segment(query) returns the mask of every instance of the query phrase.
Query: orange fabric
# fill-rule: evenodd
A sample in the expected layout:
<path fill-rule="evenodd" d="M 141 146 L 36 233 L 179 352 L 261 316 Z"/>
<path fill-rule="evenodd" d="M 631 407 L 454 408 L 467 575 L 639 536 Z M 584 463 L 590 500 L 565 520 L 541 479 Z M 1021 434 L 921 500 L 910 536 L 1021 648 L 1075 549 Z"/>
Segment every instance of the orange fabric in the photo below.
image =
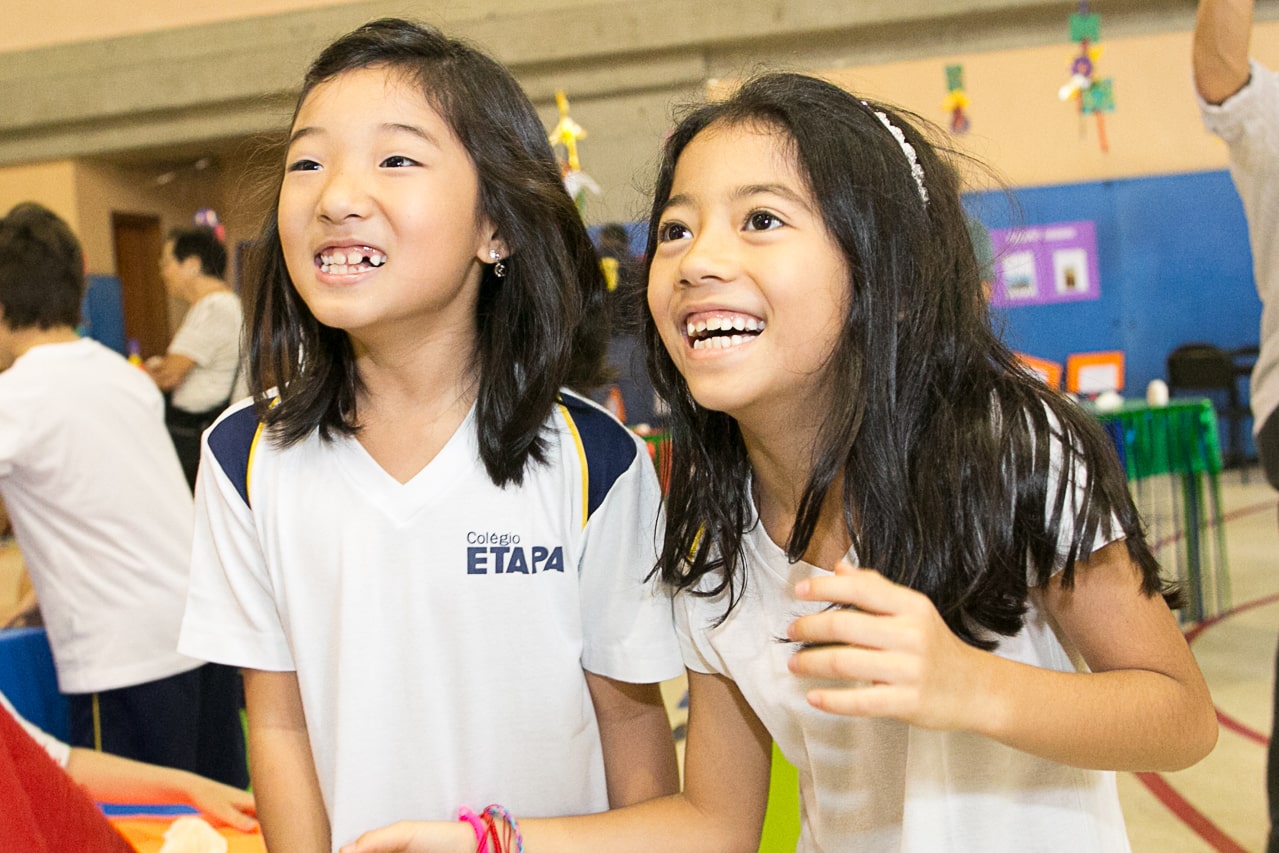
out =
<path fill-rule="evenodd" d="M 174 819 L 166 818 L 130 818 L 111 818 L 110 823 L 120 834 L 130 842 L 138 853 L 155 853 L 160 850 L 164 842 L 164 835 Z M 266 848 L 260 831 L 246 832 L 227 827 L 219 827 L 218 832 L 228 840 L 228 853 L 265 853 Z"/>

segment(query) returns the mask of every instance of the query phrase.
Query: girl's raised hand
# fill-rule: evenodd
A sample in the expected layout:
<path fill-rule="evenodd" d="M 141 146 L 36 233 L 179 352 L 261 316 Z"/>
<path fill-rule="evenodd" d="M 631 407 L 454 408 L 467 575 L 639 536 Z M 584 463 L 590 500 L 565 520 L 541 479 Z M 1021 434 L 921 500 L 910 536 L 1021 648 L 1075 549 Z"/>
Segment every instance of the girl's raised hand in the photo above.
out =
<path fill-rule="evenodd" d="M 474 832 L 470 824 L 460 821 L 451 822 L 437 821 L 402 821 L 365 833 L 354 842 L 341 848 L 339 853 L 474 853 L 477 843 Z"/>
<path fill-rule="evenodd" d="M 923 728 L 943 730 L 975 730 L 981 725 L 987 653 L 967 645 L 948 628 L 927 596 L 886 579 L 878 573 L 841 561 L 833 573 L 798 583 L 794 591 L 801 600 L 830 602 L 855 608 L 833 608 L 800 617 L 788 628 L 789 639 L 813 646 L 797 652 L 789 662 L 790 671 L 799 676 L 853 683 L 811 689 L 806 696 L 812 706 L 832 713 L 853 716 L 895 718 Z"/>

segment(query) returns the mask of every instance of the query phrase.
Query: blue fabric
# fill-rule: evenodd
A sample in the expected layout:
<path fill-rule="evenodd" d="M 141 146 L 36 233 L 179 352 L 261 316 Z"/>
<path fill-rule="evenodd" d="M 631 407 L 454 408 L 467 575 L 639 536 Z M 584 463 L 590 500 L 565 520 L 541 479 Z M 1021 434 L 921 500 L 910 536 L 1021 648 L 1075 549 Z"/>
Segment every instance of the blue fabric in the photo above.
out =
<path fill-rule="evenodd" d="M 0 631 L 0 689 L 21 715 L 31 723 L 58 739 L 67 741 L 69 732 L 67 701 L 58 690 L 55 669 L 45 630 L 41 628 L 15 628 Z"/>

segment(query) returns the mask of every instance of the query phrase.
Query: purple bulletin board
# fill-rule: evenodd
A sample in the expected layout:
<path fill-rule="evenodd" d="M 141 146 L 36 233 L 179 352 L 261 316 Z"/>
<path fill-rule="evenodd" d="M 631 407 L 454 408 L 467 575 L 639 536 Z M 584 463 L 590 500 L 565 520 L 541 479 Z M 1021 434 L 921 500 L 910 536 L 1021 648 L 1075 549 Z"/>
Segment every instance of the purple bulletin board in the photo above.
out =
<path fill-rule="evenodd" d="M 1094 221 L 1073 221 L 990 231 L 994 259 L 994 285 L 991 302 L 997 307 L 1015 307 L 1100 299 L 1100 281 Z"/>

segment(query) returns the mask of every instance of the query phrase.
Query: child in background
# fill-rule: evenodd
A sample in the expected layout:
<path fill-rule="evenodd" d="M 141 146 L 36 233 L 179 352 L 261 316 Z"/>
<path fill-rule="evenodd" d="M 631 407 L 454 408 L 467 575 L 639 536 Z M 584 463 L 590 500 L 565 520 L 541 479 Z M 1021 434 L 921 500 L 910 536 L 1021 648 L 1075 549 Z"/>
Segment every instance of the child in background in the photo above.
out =
<path fill-rule="evenodd" d="M 69 743 L 156 764 L 185 769 L 240 788 L 247 785 L 238 671 L 184 657 L 176 649 L 188 581 L 193 521 L 192 499 L 163 423 L 163 398 L 152 382 L 117 353 L 77 333 L 85 287 L 84 256 L 78 239 L 62 219 L 39 204 L 25 201 L 0 220 L 0 506 L 0 529 L 7 529 L 9 516 L 34 589 L 23 604 L 39 603 L 62 692 L 68 696 Z"/>
<path fill-rule="evenodd" d="M 256 829 L 253 795 L 247 791 L 223 784 L 191 772 L 137 761 L 108 753 L 68 745 L 32 724 L 20 715 L 4 694 L 0 692 L 0 714 L 17 723 L 71 780 L 81 787 L 94 801 L 117 804 L 127 803 L 148 805 L 182 803 L 198 808 L 213 824 L 225 824 L 244 831 Z M 59 813 L 58 803 L 53 802 L 40 803 L 56 818 Z"/>
<path fill-rule="evenodd" d="M 677 790 L 676 755 L 657 683 L 680 672 L 669 597 L 646 580 L 657 558 L 660 490 L 643 445 L 613 418 L 564 387 L 590 385 L 598 376 L 606 331 L 595 324 L 604 294 L 598 262 L 532 105 L 506 70 L 468 45 L 406 21 L 382 19 L 340 38 L 319 56 L 305 78 L 292 126 L 276 210 L 266 224 L 250 334 L 253 404 L 234 406 L 206 435 L 198 493 L 193 575 L 181 645 L 188 654 L 244 666 L 254 787 L 267 844 L 273 850 L 326 850 L 390 820 L 455 817 L 459 804 L 502 798 L 526 814 L 596 812 Z"/>
<path fill-rule="evenodd" d="M 1127 851 L 1113 769 L 1170 770 L 1192 765 L 1212 748 L 1217 728 L 1208 691 L 1164 598 L 1156 566 L 1108 440 L 1087 414 L 1025 373 L 991 330 L 953 168 L 904 117 L 813 78 L 778 73 L 750 81 L 727 100 L 690 113 L 668 140 L 650 221 L 647 342 L 656 385 L 671 405 L 673 463 L 660 574 L 673 589 L 689 675 L 690 700 L 684 793 L 592 818 L 520 821 L 525 851 L 754 851 L 768 800 L 770 740 L 798 767 L 802 808 L 801 851 Z M 368 835 L 351 851 L 474 851 L 477 842 L 466 825 L 406 824 Z"/>

